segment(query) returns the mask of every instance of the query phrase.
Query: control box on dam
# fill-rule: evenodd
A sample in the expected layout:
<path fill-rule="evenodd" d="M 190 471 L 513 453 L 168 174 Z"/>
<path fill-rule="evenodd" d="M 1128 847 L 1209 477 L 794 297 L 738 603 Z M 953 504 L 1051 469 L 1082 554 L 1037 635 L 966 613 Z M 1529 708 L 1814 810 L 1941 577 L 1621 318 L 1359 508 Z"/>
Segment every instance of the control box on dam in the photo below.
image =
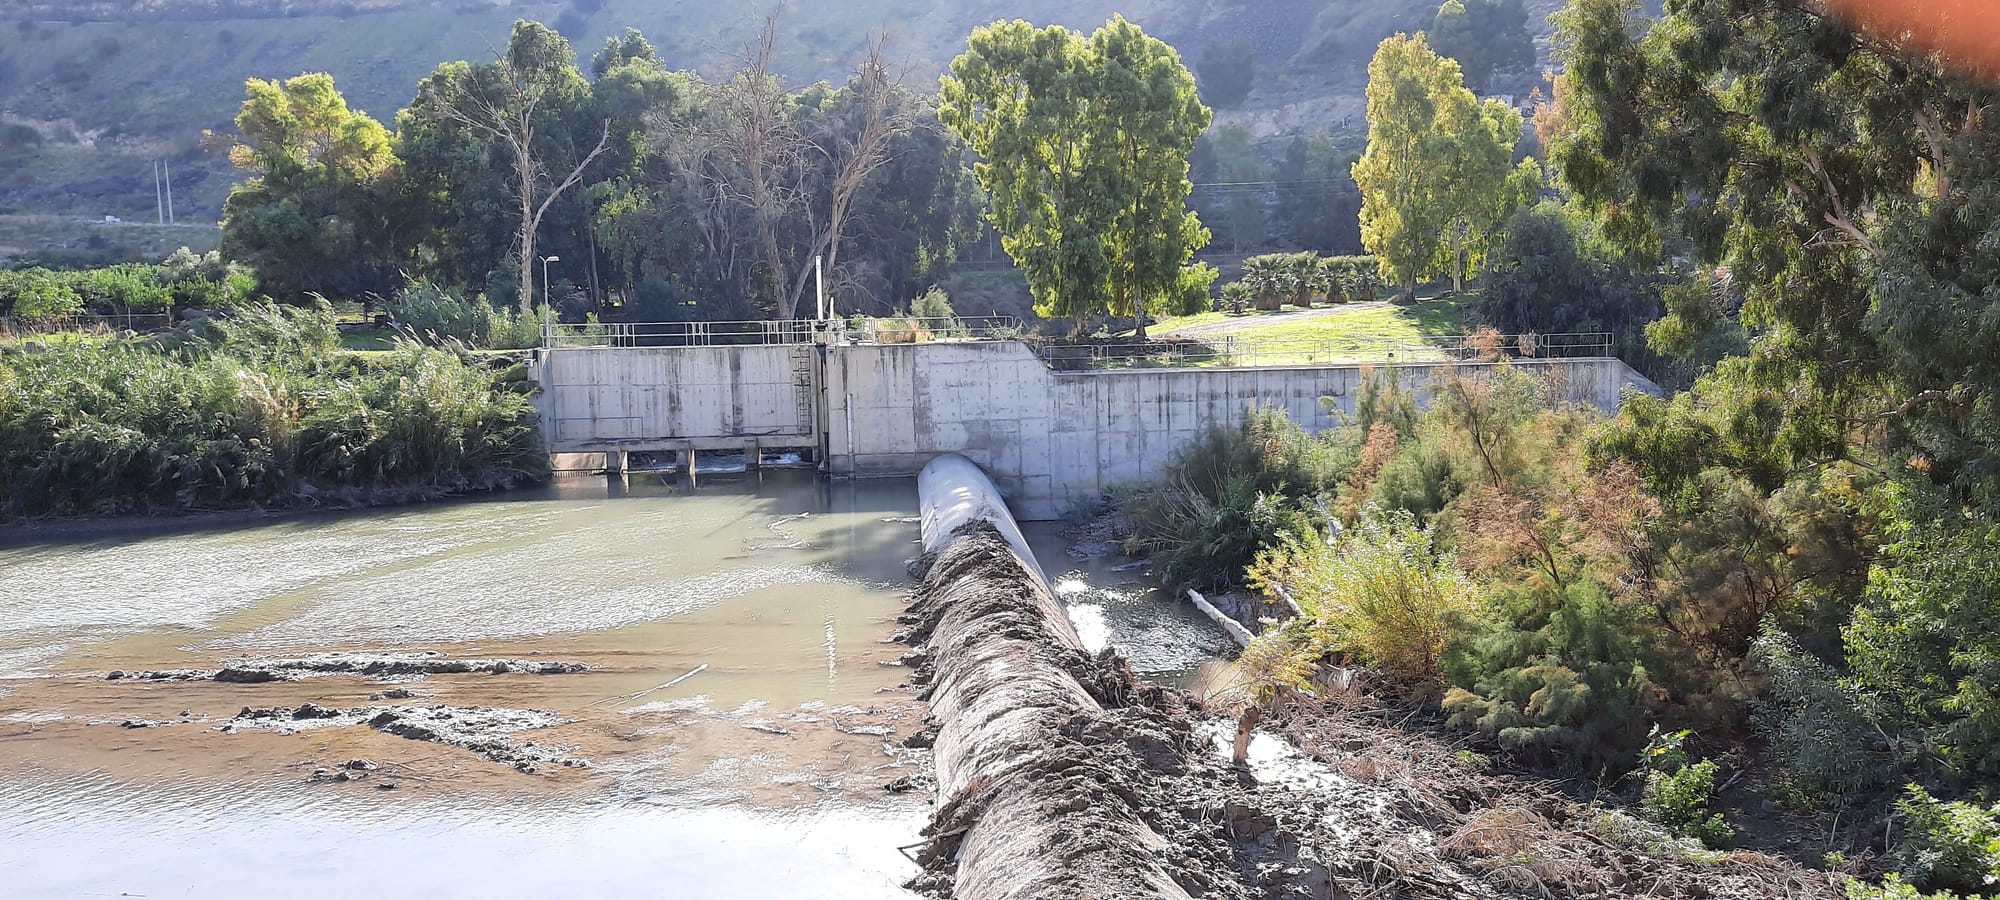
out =
<path fill-rule="evenodd" d="M 1184 447 L 1213 426 L 1232 426 L 1250 409 L 1275 406 L 1312 431 L 1331 429 L 1353 413 L 1355 400 L 1369 377 L 1393 377 L 1424 398 L 1424 388 L 1449 372 L 1478 372 L 1500 366 L 1560 369 L 1565 398 L 1614 412 L 1627 390 L 1658 391 L 1620 359 L 1604 354 L 1487 362 L 1441 358 L 1342 362 L 1317 365 L 1058 368 L 1023 340 L 950 339 L 900 343 L 869 342 L 812 327 L 778 328 L 764 322 L 760 341 L 700 343 L 635 339 L 552 340 L 534 358 L 543 433 L 552 454 L 586 454 L 587 465 L 619 466 L 629 453 L 742 451 L 751 463 L 773 451 L 795 451 L 835 477 L 913 476 L 938 454 L 960 453 L 990 473 L 1019 515 L 1028 520 L 1055 519 L 1114 485 L 1150 480 Z"/>

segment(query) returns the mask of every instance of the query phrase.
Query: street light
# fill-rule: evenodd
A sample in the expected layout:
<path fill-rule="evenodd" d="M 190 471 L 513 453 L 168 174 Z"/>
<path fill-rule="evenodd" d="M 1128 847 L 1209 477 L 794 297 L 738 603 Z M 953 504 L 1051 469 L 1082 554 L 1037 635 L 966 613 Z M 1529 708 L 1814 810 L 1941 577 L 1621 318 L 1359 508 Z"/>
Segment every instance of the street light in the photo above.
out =
<path fill-rule="evenodd" d="M 541 257 L 544 291 L 544 319 L 546 325 L 553 325 L 553 308 L 552 285 L 549 278 L 548 266 L 552 262 L 562 261 L 560 256 L 551 256 Z"/>

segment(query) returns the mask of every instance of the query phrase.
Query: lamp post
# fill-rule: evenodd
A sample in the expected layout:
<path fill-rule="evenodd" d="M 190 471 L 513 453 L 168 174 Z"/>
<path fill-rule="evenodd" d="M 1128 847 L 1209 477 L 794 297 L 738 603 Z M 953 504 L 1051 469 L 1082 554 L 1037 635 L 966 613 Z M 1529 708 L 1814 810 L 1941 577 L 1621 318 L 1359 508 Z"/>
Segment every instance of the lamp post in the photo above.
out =
<path fill-rule="evenodd" d="M 552 337 L 553 317 L 553 308 L 552 285 L 549 279 L 548 265 L 552 262 L 562 261 L 559 256 L 541 257 L 544 293 L 544 320 L 545 326 L 550 332 Z"/>

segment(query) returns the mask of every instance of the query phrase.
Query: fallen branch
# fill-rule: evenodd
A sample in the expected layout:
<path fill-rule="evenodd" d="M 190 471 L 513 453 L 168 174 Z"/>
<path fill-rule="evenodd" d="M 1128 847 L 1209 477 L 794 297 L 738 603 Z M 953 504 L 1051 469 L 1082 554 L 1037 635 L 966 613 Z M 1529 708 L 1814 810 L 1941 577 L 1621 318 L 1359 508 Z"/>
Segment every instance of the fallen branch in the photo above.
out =
<path fill-rule="evenodd" d="M 644 690 L 594 701 L 588 705 L 592 707 L 607 704 L 633 700 L 658 691 L 672 687 L 709 668 L 709 664 L 704 663 L 696 668 L 668 682 Z"/>

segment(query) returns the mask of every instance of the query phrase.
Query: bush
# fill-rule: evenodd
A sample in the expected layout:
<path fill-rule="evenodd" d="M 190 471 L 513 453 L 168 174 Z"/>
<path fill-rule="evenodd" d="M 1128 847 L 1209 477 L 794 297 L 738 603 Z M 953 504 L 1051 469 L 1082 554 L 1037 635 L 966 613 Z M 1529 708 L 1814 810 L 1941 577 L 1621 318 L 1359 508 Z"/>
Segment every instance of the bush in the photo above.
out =
<path fill-rule="evenodd" d="M 1896 804 L 1896 812 L 1904 830 L 1891 854 L 1900 875 L 1916 888 L 1989 894 L 2000 885 L 2000 805 L 1985 808 L 1966 802 L 1940 802 L 1920 786 L 1910 784 Z"/>
<path fill-rule="evenodd" d="M 1716 789 L 1717 764 L 1712 760 L 1691 762 L 1684 748 L 1689 731 L 1662 734 L 1655 728 L 1650 742 L 1639 757 L 1646 779 L 1642 794 L 1642 809 L 1647 819 L 1679 836 L 1698 839 L 1710 849 L 1719 849 L 1732 838 L 1735 830 L 1724 822 L 1722 815 L 1710 813 L 1709 807 Z"/>
<path fill-rule="evenodd" d="M 31 272 L 13 283 L 13 293 L 9 306 L 12 314 L 31 321 L 46 322 L 81 315 L 84 309 L 81 296 L 61 279 L 49 272 Z"/>
<path fill-rule="evenodd" d="M 910 307 L 910 315 L 918 319 L 933 320 L 956 320 L 957 315 L 950 302 L 948 294 L 940 287 L 934 285 L 913 301 Z"/>
<path fill-rule="evenodd" d="M 1325 495 L 1339 484 L 1352 466 L 1352 451 L 1331 441 L 1314 436 L 1290 421 L 1281 410 L 1261 408 L 1248 413 L 1238 428 L 1214 428 L 1179 454 L 1160 484 L 1132 493 L 1124 499 L 1122 514 L 1133 530 L 1128 550 L 1156 554 L 1161 563 L 1161 574 L 1171 582 L 1203 588 L 1234 583 L 1260 548 L 1287 532 L 1312 531 L 1315 514 L 1324 519 Z"/>
<path fill-rule="evenodd" d="M 1285 591 L 1299 604 L 1325 636 L 1325 643 L 1371 665 L 1379 665 L 1396 681 L 1428 692 L 1442 685 L 1441 659 L 1454 632 L 1478 605 L 1478 589 L 1450 556 L 1434 551 L 1431 534 L 1406 513 L 1368 509 L 1357 524 L 1330 541 L 1315 532 L 1284 534 L 1276 545 L 1259 554 L 1246 579 L 1251 586 L 1270 592 Z"/>
<path fill-rule="evenodd" d="M 482 300 L 456 295 L 428 281 L 412 281 L 384 304 L 384 309 L 400 327 L 417 340 L 432 345 L 454 342 L 480 349 L 522 349 L 539 344 L 539 328 L 533 316 L 498 309 Z"/>
<path fill-rule="evenodd" d="M 1765 696 L 1752 704 L 1753 722 L 1769 743 L 1771 751 L 1816 792 L 1834 795 L 1862 794 L 1880 787 L 1894 776 L 1895 768 L 1876 746 L 1878 732 L 1865 716 L 1866 701 L 1831 666 L 1805 651 L 1793 637 L 1769 627 L 1751 648 L 1750 663 L 1766 680 Z"/>
<path fill-rule="evenodd" d="M 1880 886 L 1872 886 L 1851 878 L 1847 885 L 1846 894 L 1848 900 L 1968 900 L 1957 893 L 1946 891 L 1931 893 L 1921 892 L 1897 875 L 1891 874 Z"/>

